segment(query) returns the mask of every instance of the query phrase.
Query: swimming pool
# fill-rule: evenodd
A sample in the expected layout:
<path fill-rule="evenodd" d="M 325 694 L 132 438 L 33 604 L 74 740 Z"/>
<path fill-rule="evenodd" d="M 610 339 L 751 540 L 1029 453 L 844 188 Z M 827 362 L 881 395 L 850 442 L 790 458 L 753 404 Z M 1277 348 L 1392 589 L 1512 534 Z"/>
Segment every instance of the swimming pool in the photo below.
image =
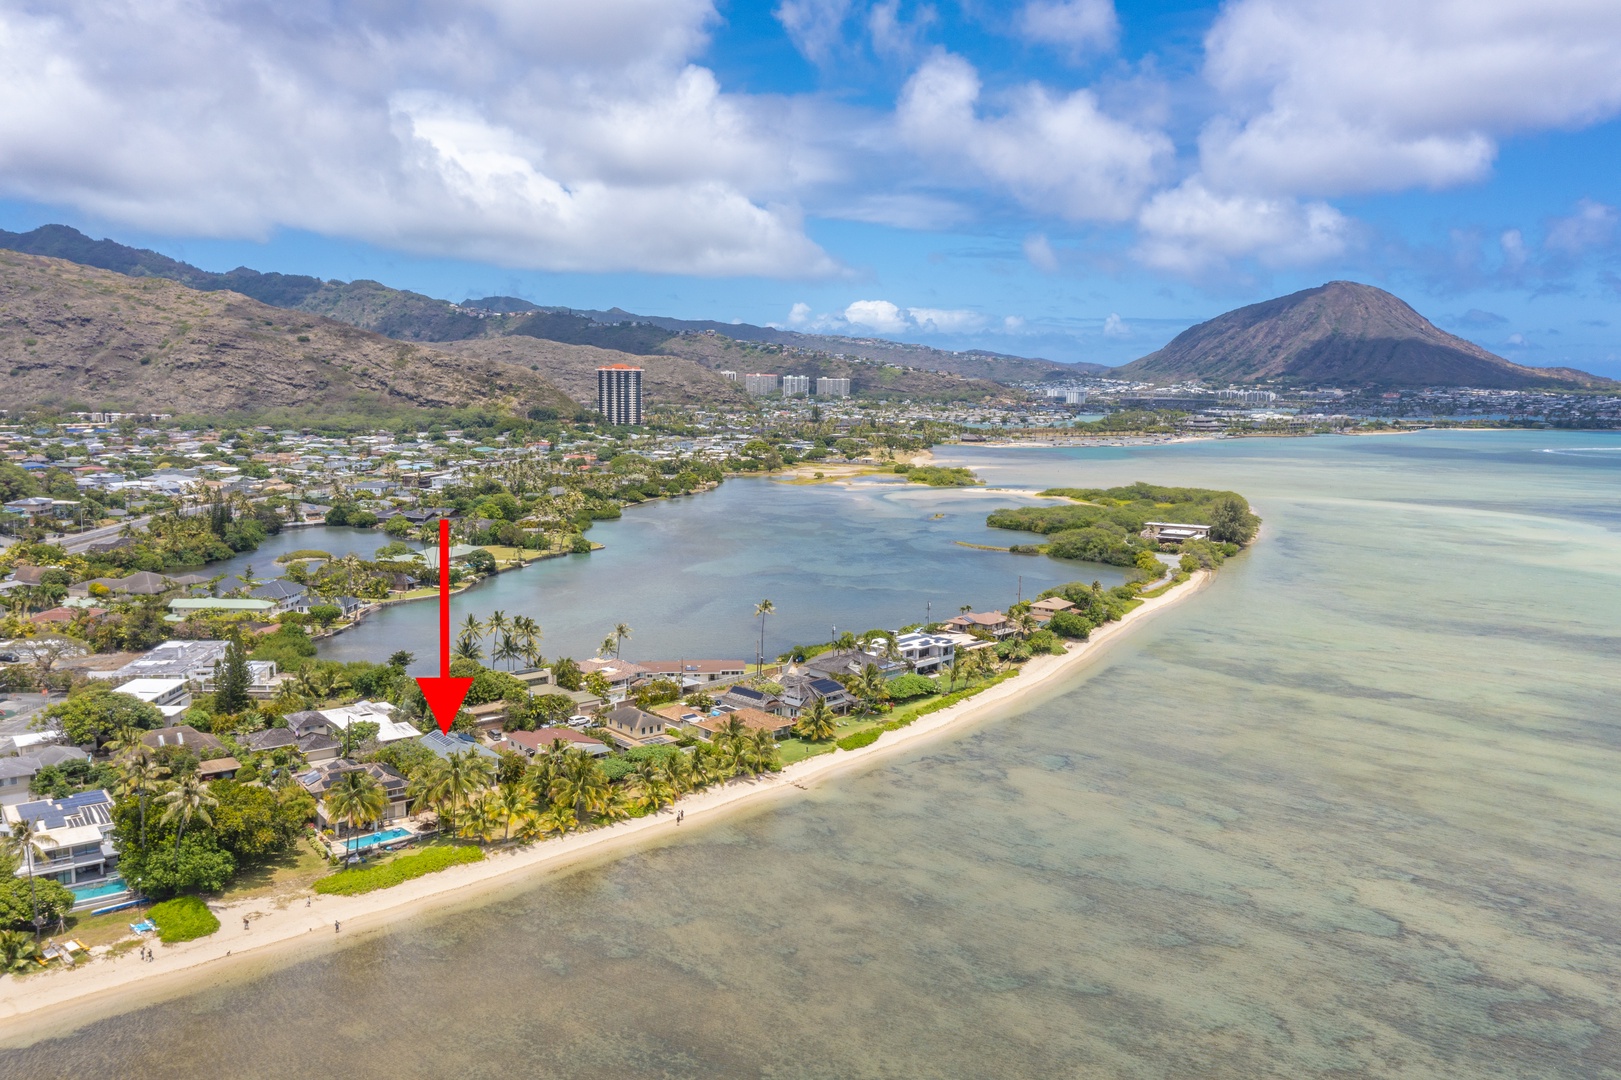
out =
<path fill-rule="evenodd" d="M 343 841 L 343 848 L 349 852 L 361 851 L 373 847 L 392 843 L 409 838 L 413 835 L 409 829 L 399 828 L 392 828 L 385 831 L 379 831 L 356 837 L 350 837 Z"/>
<path fill-rule="evenodd" d="M 83 885 L 70 886 L 69 891 L 75 896 L 75 905 L 114 896 L 128 892 L 130 888 L 116 872 L 101 882 Z"/>

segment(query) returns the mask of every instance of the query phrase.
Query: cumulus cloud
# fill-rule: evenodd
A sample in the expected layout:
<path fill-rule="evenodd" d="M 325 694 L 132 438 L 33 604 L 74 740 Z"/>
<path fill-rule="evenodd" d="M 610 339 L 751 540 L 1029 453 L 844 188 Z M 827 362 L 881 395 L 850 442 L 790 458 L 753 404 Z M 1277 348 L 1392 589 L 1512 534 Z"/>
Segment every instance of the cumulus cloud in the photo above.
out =
<path fill-rule="evenodd" d="M 773 13 L 801 54 L 814 62 L 825 61 L 842 41 L 843 26 L 853 7 L 852 0 L 783 0 Z"/>
<path fill-rule="evenodd" d="M 1102 329 L 1104 335 L 1110 337 L 1129 337 L 1133 334 L 1131 327 L 1116 313 L 1111 312 L 1105 319 Z"/>
<path fill-rule="evenodd" d="M 965 164 L 1034 210 L 1078 221 L 1118 221 L 1128 219 L 1167 164 L 1173 149 L 1167 136 L 1108 116 L 1101 108 L 1095 94 L 1083 89 L 1058 97 L 1040 85 L 1030 84 L 1011 94 L 1005 108 L 995 114 L 980 110 L 981 84 L 977 71 L 965 58 L 941 52 L 926 61 L 904 86 L 897 108 L 897 125 L 906 144 L 954 168 Z"/>
<path fill-rule="evenodd" d="M 861 300 L 850 303 L 843 312 L 844 319 L 854 326 L 863 327 L 883 333 L 899 333 L 911 327 L 910 321 L 898 306 L 886 300 Z"/>
<path fill-rule="evenodd" d="M 782 133 L 793 128 L 765 102 L 722 94 L 712 73 L 687 61 L 703 46 L 714 12 L 708 0 L 607 0 L 584 6 L 561 0 L 325 6 L 196 5 L 174 0 L 66 1 L 0 15 L 0 191 L 171 234 L 257 237 L 287 227 L 517 267 L 800 276 L 832 273 L 837 266 L 802 230 L 796 192 L 825 165 Z"/>
<path fill-rule="evenodd" d="M 1020 10 L 1015 20 L 1015 27 L 1020 36 L 1032 42 L 1059 46 L 1075 51 L 1108 48 L 1114 46 L 1119 30 L 1119 23 L 1112 0 L 1029 0 Z"/>
<path fill-rule="evenodd" d="M 1616 208 L 1590 199 L 1581 199 L 1572 215 L 1553 219 L 1548 224 L 1545 240 L 1546 248 L 1564 255 L 1578 255 L 1588 250 L 1608 246 L 1616 235 L 1618 216 Z"/>
<path fill-rule="evenodd" d="M 1324 203 L 1241 195 L 1217 194 L 1195 178 L 1150 200 L 1139 217 L 1140 238 L 1136 253 L 1140 261 L 1157 268 L 1184 274 L 1203 273 L 1237 259 L 1253 257 L 1270 266 L 1312 263 L 1341 254 L 1349 243 L 1350 223 L 1340 212 Z"/>
<path fill-rule="evenodd" d="M 1512 0 L 1439 0 L 1415 5 L 1407 0 L 1235 0 L 1224 7 L 1206 39 L 1206 76 L 1224 98 L 1225 112 L 1207 126 L 1200 139 L 1201 169 L 1210 182 L 1224 189 L 1275 195 L 1314 196 L 1451 185 L 1483 177 L 1492 165 L 1499 137 L 1516 132 L 1590 123 L 1621 111 L 1621 6 L 1610 0 L 1564 0 L 1536 6 Z"/>
<path fill-rule="evenodd" d="M 1045 272 L 1055 272 L 1059 267 L 1059 260 L 1045 235 L 1037 233 L 1026 237 L 1023 243 L 1023 252 L 1032 266 Z"/>

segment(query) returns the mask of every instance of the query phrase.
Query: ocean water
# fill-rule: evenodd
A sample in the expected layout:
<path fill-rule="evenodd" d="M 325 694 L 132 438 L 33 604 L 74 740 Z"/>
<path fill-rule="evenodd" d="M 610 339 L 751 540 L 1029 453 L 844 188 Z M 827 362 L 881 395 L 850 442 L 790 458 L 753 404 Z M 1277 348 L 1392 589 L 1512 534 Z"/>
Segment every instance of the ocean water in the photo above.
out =
<path fill-rule="evenodd" d="M 1008 484 L 1111 484 L 1138 479 L 1230 487 L 1249 495 L 1266 519 L 1265 539 L 1202 594 L 1148 622 L 1097 665 L 1018 714 L 981 724 L 779 804 L 680 834 L 656 846 L 526 883 L 295 964 L 241 971 L 193 994 L 0 1055 L 3 1077 L 756 1077 L 1621 1077 L 1621 694 L 1621 437 L 1575 433 L 1496 433 L 1198 443 L 1130 450 L 960 451 L 947 456 Z"/>

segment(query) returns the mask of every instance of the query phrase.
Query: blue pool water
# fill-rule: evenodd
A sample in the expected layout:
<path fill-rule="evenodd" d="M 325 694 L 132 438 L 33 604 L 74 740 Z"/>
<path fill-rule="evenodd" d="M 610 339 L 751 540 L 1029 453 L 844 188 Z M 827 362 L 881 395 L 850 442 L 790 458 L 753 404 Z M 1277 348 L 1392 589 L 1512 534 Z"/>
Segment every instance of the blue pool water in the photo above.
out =
<path fill-rule="evenodd" d="M 93 885 L 70 886 L 70 890 L 78 903 L 117 895 L 128 891 L 128 886 L 119 875 L 114 874 L 103 882 Z"/>
<path fill-rule="evenodd" d="M 351 837 L 345 843 L 345 849 L 351 852 L 364 850 L 371 847 L 392 843 L 412 836 L 410 830 L 402 828 L 393 828 L 388 830 L 375 832 L 357 837 Z"/>

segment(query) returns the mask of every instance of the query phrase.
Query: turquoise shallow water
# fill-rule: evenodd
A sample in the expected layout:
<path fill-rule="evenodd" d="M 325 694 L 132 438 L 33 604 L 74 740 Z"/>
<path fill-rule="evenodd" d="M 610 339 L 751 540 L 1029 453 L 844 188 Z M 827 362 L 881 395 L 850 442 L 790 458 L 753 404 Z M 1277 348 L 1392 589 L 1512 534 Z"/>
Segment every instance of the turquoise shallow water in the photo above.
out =
<path fill-rule="evenodd" d="M 950 456 L 1007 483 L 1108 484 L 1140 479 L 1226 486 L 1248 493 L 1267 519 L 1265 539 L 1200 596 L 1145 625 L 1089 673 L 1029 709 L 844 777 L 796 801 L 681 834 L 674 842 L 522 886 L 307 962 L 242 975 L 179 1000 L 91 1025 L 75 1035 L 0 1054 L 4 1077 L 432 1076 L 685 1077 L 1621 1077 L 1621 791 L 1616 669 L 1621 641 L 1621 438 L 1576 432 L 1204 443 L 1126 451 L 964 451 Z"/>

